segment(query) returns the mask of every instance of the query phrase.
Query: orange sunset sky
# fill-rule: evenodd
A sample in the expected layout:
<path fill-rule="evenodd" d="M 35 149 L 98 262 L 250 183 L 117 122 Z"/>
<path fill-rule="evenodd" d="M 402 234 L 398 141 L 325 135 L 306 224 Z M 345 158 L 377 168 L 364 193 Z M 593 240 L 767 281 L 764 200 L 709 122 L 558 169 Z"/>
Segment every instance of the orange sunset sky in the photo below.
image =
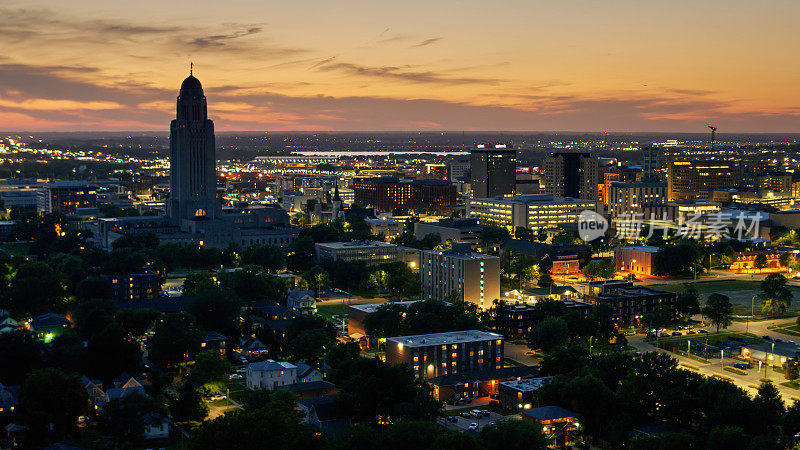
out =
<path fill-rule="evenodd" d="M 0 0 L 0 131 L 167 130 L 179 86 L 193 60 L 197 77 L 202 81 L 217 130 L 379 130 L 670 131 L 705 132 L 707 122 L 717 124 L 721 132 L 800 132 L 800 0 L 724 1 L 533 0 L 277 1 L 72 0 L 68 1 Z"/>

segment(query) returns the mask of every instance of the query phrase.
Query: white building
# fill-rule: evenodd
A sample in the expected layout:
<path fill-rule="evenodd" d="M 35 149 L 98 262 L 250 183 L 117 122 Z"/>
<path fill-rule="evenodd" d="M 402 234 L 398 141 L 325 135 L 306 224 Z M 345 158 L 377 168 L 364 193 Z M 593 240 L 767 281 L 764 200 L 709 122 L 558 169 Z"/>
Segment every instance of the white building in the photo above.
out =
<path fill-rule="evenodd" d="M 495 256 L 472 252 L 470 243 L 455 242 L 452 249 L 426 250 L 420 251 L 420 279 L 423 299 L 430 299 L 443 300 L 452 292 L 459 292 L 461 300 L 474 303 L 483 308 L 489 308 L 494 300 L 500 298 L 500 259 Z"/>
<path fill-rule="evenodd" d="M 246 377 L 246 384 L 249 389 L 261 389 L 274 390 L 288 385 L 293 384 L 297 381 L 297 366 L 287 362 L 277 362 L 273 360 L 266 360 L 261 362 L 250 363 L 247 368 Z"/>
<path fill-rule="evenodd" d="M 468 200 L 467 211 L 469 217 L 477 218 L 481 223 L 502 226 L 510 226 L 514 228 L 521 226 L 536 230 L 545 228 L 554 228 L 564 224 L 574 224 L 583 210 L 599 211 L 599 201 L 578 199 L 567 197 L 558 197 L 548 194 L 531 194 L 529 195 L 518 195 L 511 197 L 477 198 Z"/>

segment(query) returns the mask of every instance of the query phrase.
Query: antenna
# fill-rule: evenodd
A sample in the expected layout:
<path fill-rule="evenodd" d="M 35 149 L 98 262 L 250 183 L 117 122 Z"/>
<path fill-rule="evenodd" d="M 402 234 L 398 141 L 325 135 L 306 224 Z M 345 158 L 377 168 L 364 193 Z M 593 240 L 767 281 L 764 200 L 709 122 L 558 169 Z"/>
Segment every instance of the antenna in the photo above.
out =
<path fill-rule="evenodd" d="M 190 76 L 194 75 L 193 74 L 193 62 L 190 62 Z"/>
<path fill-rule="evenodd" d="M 711 149 L 713 152 L 715 140 L 715 132 L 717 131 L 717 127 L 710 125 L 708 125 L 708 127 L 711 131 Z"/>

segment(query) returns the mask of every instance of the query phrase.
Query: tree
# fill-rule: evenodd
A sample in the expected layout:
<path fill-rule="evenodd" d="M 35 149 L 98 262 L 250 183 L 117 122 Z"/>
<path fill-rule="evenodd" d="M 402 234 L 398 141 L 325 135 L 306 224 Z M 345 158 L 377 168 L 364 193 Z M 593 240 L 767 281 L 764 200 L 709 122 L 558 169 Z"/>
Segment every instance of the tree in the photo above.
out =
<path fill-rule="evenodd" d="M 286 252 L 282 249 L 276 246 L 255 244 L 247 247 L 244 251 L 242 257 L 242 262 L 246 265 L 257 265 L 268 271 L 276 272 L 282 269 L 286 266 Z"/>
<path fill-rule="evenodd" d="M 767 266 L 767 258 L 765 254 L 763 253 L 759 253 L 755 258 L 754 263 L 754 267 L 758 269 L 760 271 Z"/>
<path fill-rule="evenodd" d="M 183 283 L 183 295 L 195 295 L 208 290 L 212 290 L 216 289 L 219 283 L 214 275 L 208 271 L 203 271 L 201 272 L 191 273 L 186 276 Z"/>
<path fill-rule="evenodd" d="M 101 331 L 91 337 L 86 345 L 89 372 L 91 376 L 99 378 L 105 382 L 111 381 L 122 372 L 137 372 L 141 361 L 141 351 L 138 344 L 128 339 L 128 334 L 117 322 L 111 322 Z"/>
<path fill-rule="evenodd" d="M 77 283 L 75 290 L 76 297 L 83 299 L 110 299 L 112 295 L 112 286 L 108 279 L 100 276 L 90 276 Z"/>
<path fill-rule="evenodd" d="M 662 276 L 675 276 L 684 275 L 691 272 L 692 265 L 697 258 L 697 249 L 693 245 L 686 243 L 682 243 L 677 245 L 666 245 L 661 247 L 653 256 L 652 266 L 654 274 Z"/>
<path fill-rule="evenodd" d="M 223 381 L 227 372 L 230 368 L 230 363 L 219 352 L 212 350 L 207 350 L 196 355 L 194 362 L 189 375 L 195 385 L 201 385 L 212 382 L 219 381 Z"/>
<path fill-rule="evenodd" d="M 128 333 L 137 338 L 141 338 L 148 330 L 152 328 L 160 313 L 153 309 L 146 308 L 142 309 L 129 309 L 119 310 L 116 314 L 115 319 Z"/>
<path fill-rule="evenodd" d="M 171 313 L 163 316 L 156 324 L 154 334 L 148 341 L 148 359 L 157 364 L 167 367 L 185 360 L 198 352 L 205 334 L 197 326 L 193 318 L 185 313 Z"/>
<path fill-rule="evenodd" d="M 794 358 L 790 358 L 785 361 L 782 366 L 784 373 L 785 379 L 792 381 L 796 379 L 800 376 L 800 363 Z"/>
<path fill-rule="evenodd" d="M 684 315 L 689 316 L 700 312 L 699 299 L 699 294 L 695 287 L 689 284 L 686 284 L 681 292 L 677 295 L 676 302 L 676 310 Z"/>
<path fill-rule="evenodd" d="M 317 265 L 305 272 L 303 274 L 302 278 L 307 282 L 310 289 L 317 293 L 318 298 L 322 293 L 330 284 L 330 274 L 324 269 Z"/>
<path fill-rule="evenodd" d="M 792 292 L 787 287 L 787 280 L 783 275 L 776 273 L 767 275 L 760 285 L 761 289 L 760 299 L 762 310 L 767 313 L 778 313 L 783 314 L 790 307 L 793 296 Z"/>
<path fill-rule="evenodd" d="M 151 415 L 162 416 L 166 414 L 166 410 L 161 402 L 151 397 L 138 394 L 133 394 L 120 399 L 114 399 L 104 406 L 98 418 L 99 429 L 105 436 L 110 436 L 116 440 L 117 445 L 126 444 L 138 447 L 143 444 L 145 426 L 147 417 Z"/>
<path fill-rule="evenodd" d="M 21 387 L 19 402 L 19 411 L 24 422 L 29 428 L 28 436 L 34 436 L 41 439 L 50 434 L 55 438 L 62 438 L 76 429 L 77 419 L 81 414 L 88 412 L 90 404 L 86 392 L 81 384 L 79 377 L 75 374 L 68 374 L 52 367 L 32 372 L 25 380 Z"/>
<path fill-rule="evenodd" d="M 96 297 L 76 303 L 72 308 L 72 319 L 75 325 L 75 328 L 79 335 L 86 339 L 103 330 L 114 318 L 116 308 L 113 302 L 109 299 Z"/>
<path fill-rule="evenodd" d="M 517 226 L 514 232 L 515 239 L 530 240 L 533 238 L 533 232 L 531 229 L 521 226 Z"/>
<path fill-rule="evenodd" d="M 540 349 L 545 352 L 549 352 L 555 347 L 564 343 L 569 339 L 569 331 L 566 323 L 563 319 L 550 317 L 543 320 L 534 325 L 527 339 L 528 346 L 532 349 Z"/>
<path fill-rule="evenodd" d="M 30 262 L 20 265 L 10 287 L 9 306 L 12 311 L 22 315 L 31 315 L 49 310 L 59 304 L 63 296 L 63 288 L 51 267 L 42 262 Z"/>
<path fill-rule="evenodd" d="M 208 414 L 208 407 L 203 400 L 196 386 L 191 381 L 187 380 L 179 387 L 177 398 L 170 403 L 170 411 L 176 421 L 202 421 Z"/>
<path fill-rule="evenodd" d="M 238 329 L 237 325 L 240 312 L 240 307 L 238 301 L 229 289 L 214 289 L 204 291 L 197 295 L 188 305 L 188 312 L 193 315 L 199 325 L 206 331 L 213 331 L 221 333 L 230 338 L 238 338 Z"/>
<path fill-rule="evenodd" d="M 490 250 L 506 241 L 509 236 L 509 231 L 505 227 L 485 226 L 479 233 L 479 243 L 482 248 Z"/>
<path fill-rule="evenodd" d="M 6 363 L 0 364 L 0 383 L 7 385 L 17 385 L 21 384 L 29 373 L 40 364 L 41 359 L 41 355 L 44 349 L 43 343 L 35 338 L 29 330 L 25 329 L 19 329 L 0 334 L 0 354 Z"/>
<path fill-rule="evenodd" d="M 706 304 L 702 309 L 702 314 L 710 320 L 712 324 L 716 326 L 717 333 L 721 327 L 726 328 L 732 323 L 732 317 L 733 307 L 728 296 L 716 293 L 710 295 Z"/>
<path fill-rule="evenodd" d="M 488 426 L 484 427 L 479 434 L 479 438 L 482 444 L 482 448 L 489 450 L 516 450 L 543 449 L 547 448 L 548 443 L 541 431 L 540 427 L 526 421 L 516 420 L 504 420 Z"/>

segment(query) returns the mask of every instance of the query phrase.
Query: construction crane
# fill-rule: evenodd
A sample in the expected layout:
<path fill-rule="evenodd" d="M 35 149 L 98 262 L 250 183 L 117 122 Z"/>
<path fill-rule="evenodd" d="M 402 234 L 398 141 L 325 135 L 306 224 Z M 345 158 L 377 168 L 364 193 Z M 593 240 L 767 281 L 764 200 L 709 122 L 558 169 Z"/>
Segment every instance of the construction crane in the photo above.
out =
<path fill-rule="evenodd" d="M 711 148 L 712 152 L 714 148 L 715 136 L 715 132 L 717 131 L 717 127 L 710 125 L 708 125 L 708 127 L 711 131 Z"/>

